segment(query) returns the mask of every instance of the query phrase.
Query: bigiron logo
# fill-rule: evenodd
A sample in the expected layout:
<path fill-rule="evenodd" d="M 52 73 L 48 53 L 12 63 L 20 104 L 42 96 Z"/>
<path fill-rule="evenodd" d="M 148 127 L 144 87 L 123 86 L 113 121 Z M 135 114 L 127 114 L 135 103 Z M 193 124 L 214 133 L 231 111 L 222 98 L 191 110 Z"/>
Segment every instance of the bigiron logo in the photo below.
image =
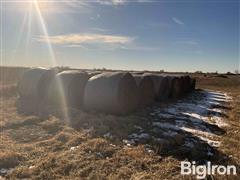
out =
<path fill-rule="evenodd" d="M 205 178 L 208 175 L 214 175 L 218 174 L 221 175 L 237 175 L 236 168 L 236 166 L 232 165 L 222 166 L 224 165 L 212 165 L 210 161 L 208 161 L 206 165 L 196 165 L 196 163 L 194 160 L 192 163 L 187 161 L 182 161 L 181 164 L 181 175 L 196 175 L 196 178 L 199 179 Z"/>

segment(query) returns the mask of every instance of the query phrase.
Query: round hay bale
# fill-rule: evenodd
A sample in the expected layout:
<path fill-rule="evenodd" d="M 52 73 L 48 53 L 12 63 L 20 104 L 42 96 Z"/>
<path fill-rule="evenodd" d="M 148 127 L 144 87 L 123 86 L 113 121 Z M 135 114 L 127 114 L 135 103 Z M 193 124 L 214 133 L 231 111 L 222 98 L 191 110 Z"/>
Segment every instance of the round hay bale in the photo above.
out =
<path fill-rule="evenodd" d="M 167 77 L 169 86 L 169 92 L 168 97 L 171 98 L 173 90 L 174 84 L 174 78 L 176 78 L 176 77 L 168 75 L 165 77 Z"/>
<path fill-rule="evenodd" d="M 181 77 L 182 81 L 182 89 L 184 95 L 186 93 L 187 85 L 187 81 L 186 76 L 183 76 Z"/>
<path fill-rule="evenodd" d="M 196 84 L 196 79 L 191 78 L 190 83 L 190 90 L 193 91 L 195 90 Z"/>
<path fill-rule="evenodd" d="M 58 108 L 66 108 L 70 107 L 75 108 L 81 108 L 83 104 L 83 99 L 85 86 L 89 77 L 90 76 L 86 73 L 74 70 L 68 70 L 57 74 L 52 81 L 49 88 L 48 93 L 48 100 L 49 105 Z"/>
<path fill-rule="evenodd" d="M 180 94 L 181 96 L 184 95 L 185 89 L 185 83 L 186 85 L 185 81 L 186 83 L 184 76 L 180 76 L 182 75 L 178 76 L 180 83 L 180 88 L 181 86 L 180 90 L 181 88 L 181 93 Z"/>
<path fill-rule="evenodd" d="M 58 72 L 58 70 L 54 69 L 50 69 L 48 70 L 43 74 L 39 80 L 38 85 L 38 97 L 42 99 L 46 100 L 47 95 L 49 87 L 51 83 L 51 82 L 55 77 Z"/>
<path fill-rule="evenodd" d="M 150 76 L 145 76 L 134 74 L 133 75 L 133 76 L 136 82 L 139 92 L 139 102 L 142 107 L 149 105 L 154 102 L 154 86 L 153 81 Z"/>
<path fill-rule="evenodd" d="M 176 76 L 172 76 L 171 79 L 171 90 L 170 97 L 172 98 L 176 98 L 180 97 L 182 93 L 181 78 Z"/>
<path fill-rule="evenodd" d="M 154 86 L 155 99 L 159 101 L 164 101 L 168 99 L 169 93 L 170 92 L 169 89 L 169 85 L 168 78 L 165 76 L 163 76 L 155 74 L 150 74 L 146 73 L 146 74 L 143 75 L 145 76 L 149 76 L 153 80 Z"/>
<path fill-rule="evenodd" d="M 39 90 L 38 94 L 39 108 L 38 107 L 39 114 L 37 115 L 42 116 L 47 116 L 49 113 L 48 105 L 49 103 L 48 92 L 51 84 L 53 80 L 59 71 L 59 70 L 55 68 L 56 69 L 51 69 L 44 73 L 39 81 L 38 86 L 38 90 Z"/>
<path fill-rule="evenodd" d="M 44 68 L 33 68 L 35 69 L 31 69 L 25 72 L 18 83 L 18 92 L 21 98 L 22 97 L 26 98 L 37 99 L 38 97 L 39 91 L 38 86 L 39 88 L 38 84 L 41 78 L 48 70 Z"/>
<path fill-rule="evenodd" d="M 18 84 L 18 92 L 20 97 L 17 101 L 17 106 L 18 112 L 27 114 L 31 114 L 38 115 L 40 111 L 44 110 L 42 108 L 46 106 L 46 101 L 47 91 L 49 87 L 49 85 L 52 79 L 55 75 L 56 74 L 54 70 L 52 70 L 41 68 L 36 68 L 30 70 L 26 72 L 20 80 Z"/>
<path fill-rule="evenodd" d="M 183 93 L 185 94 L 189 92 L 190 88 L 190 76 L 189 75 L 185 75 L 181 77 L 183 77 Z"/>
<path fill-rule="evenodd" d="M 93 110 L 107 113 L 116 114 L 125 114 L 133 111 L 137 108 L 139 104 L 138 97 L 138 89 L 136 83 L 134 79 L 130 73 L 118 72 L 113 73 L 109 72 L 107 73 L 99 74 L 89 79 L 86 86 L 85 90 L 84 99 L 84 107 L 88 110 Z"/>
<path fill-rule="evenodd" d="M 173 81 L 171 80 L 175 77 L 173 75 L 169 74 L 162 74 L 161 76 L 165 77 L 167 79 L 166 92 L 167 99 L 169 99 L 170 98 L 173 86 Z"/>

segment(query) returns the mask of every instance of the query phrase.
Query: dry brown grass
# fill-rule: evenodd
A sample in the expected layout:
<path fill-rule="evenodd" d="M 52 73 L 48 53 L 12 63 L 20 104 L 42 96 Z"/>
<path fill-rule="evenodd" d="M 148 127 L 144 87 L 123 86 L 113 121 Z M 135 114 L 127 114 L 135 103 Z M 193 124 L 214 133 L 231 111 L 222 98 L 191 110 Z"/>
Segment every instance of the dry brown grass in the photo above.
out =
<path fill-rule="evenodd" d="M 5 96 L 1 95 L 1 111 L 0 115 L 1 121 L 0 126 L 1 130 L 0 149 L 0 168 L 13 169 L 6 174 L 0 174 L 0 175 L 10 179 L 26 178 L 29 179 L 194 179 L 194 177 L 180 175 L 180 161 L 189 157 L 178 145 L 183 137 L 179 137 L 171 142 L 166 150 L 159 144 L 152 144 L 156 151 L 149 151 L 145 142 L 135 146 L 126 146 L 122 143 L 122 139 L 126 138 L 134 129 L 134 125 L 147 126 L 147 122 L 144 118 L 147 110 L 143 110 L 124 117 L 100 114 L 81 112 L 83 111 L 70 110 L 70 114 L 72 121 L 68 122 L 63 120 L 57 111 L 53 116 L 47 118 L 19 115 L 15 109 L 16 95 L 14 91 Z M 203 88 L 220 90 L 228 93 L 234 98 L 230 105 L 231 109 L 228 113 L 227 121 L 231 125 L 225 128 L 226 133 L 222 135 L 220 139 L 222 143 L 212 161 L 221 164 L 235 164 L 238 168 L 239 173 L 240 157 L 240 127 L 239 123 L 240 115 L 240 96 L 239 77 L 219 78 L 221 77 L 204 77 L 198 76 L 198 87 Z M 201 146 L 196 149 L 191 151 L 192 156 L 200 156 Z M 237 176 L 214 176 L 218 179 L 237 179 Z M 115 136 L 107 138 L 103 135 L 109 132 Z"/>

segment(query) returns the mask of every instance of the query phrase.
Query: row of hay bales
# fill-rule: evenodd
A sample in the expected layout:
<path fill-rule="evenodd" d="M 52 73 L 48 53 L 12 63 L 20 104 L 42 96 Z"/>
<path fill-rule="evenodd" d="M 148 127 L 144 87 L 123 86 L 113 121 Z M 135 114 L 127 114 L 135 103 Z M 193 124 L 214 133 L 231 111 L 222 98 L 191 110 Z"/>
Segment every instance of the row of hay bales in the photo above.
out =
<path fill-rule="evenodd" d="M 93 110 L 98 112 L 102 112 L 114 114 L 126 114 L 135 110 L 140 107 L 144 107 L 151 104 L 155 101 L 163 102 L 173 98 L 178 98 L 185 94 L 194 90 L 195 88 L 195 80 L 190 78 L 189 76 L 175 75 L 162 75 L 146 73 L 112 72 L 86 72 L 75 70 L 69 70 L 61 72 L 55 70 L 40 68 L 35 68 L 26 72 L 20 80 L 18 84 L 18 88 L 19 98 L 17 103 L 19 112 L 26 113 L 31 113 L 35 114 L 39 112 L 44 112 L 48 107 L 63 108 L 68 108 L 68 107 L 87 110 Z"/>

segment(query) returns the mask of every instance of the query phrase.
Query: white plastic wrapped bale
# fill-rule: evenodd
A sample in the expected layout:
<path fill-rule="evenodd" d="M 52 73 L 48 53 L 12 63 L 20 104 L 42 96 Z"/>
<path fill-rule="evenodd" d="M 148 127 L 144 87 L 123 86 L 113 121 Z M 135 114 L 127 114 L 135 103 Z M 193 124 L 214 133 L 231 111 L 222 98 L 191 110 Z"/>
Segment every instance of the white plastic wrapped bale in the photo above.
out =
<path fill-rule="evenodd" d="M 153 80 L 148 76 L 139 75 L 135 74 L 132 74 L 135 80 L 138 87 L 139 93 L 139 100 L 141 107 L 143 107 L 152 104 L 154 101 L 154 87 Z"/>
<path fill-rule="evenodd" d="M 88 81 L 85 89 L 84 98 L 84 106 L 86 110 L 92 110 L 106 113 L 123 115 L 133 111 L 137 109 L 139 105 L 138 89 L 136 83 L 134 79 L 130 73 L 118 72 L 108 72 L 91 77 Z"/>
<path fill-rule="evenodd" d="M 82 108 L 83 103 L 83 99 L 85 86 L 89 78 L 89 76 L 87 73 L 74 70 L 67 70 L 69 71 L 64 71 L 60 73 L 58 73 L 52 81 L 49 88 L 48 93 L 49 105 L 56 108 L 66 108 L 70 107 L 75 108 Z"/>

